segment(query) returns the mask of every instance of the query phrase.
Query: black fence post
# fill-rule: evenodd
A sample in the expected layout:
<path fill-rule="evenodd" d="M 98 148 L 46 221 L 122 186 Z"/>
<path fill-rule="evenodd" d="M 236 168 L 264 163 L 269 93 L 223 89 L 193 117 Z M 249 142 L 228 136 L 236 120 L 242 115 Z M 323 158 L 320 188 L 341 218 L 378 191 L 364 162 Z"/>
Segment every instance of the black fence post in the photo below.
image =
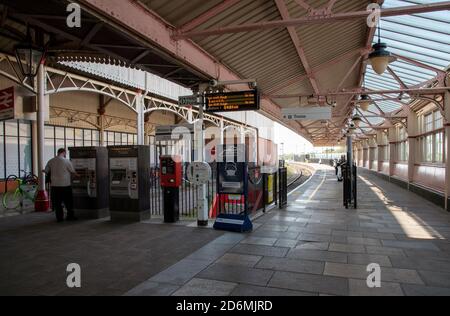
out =
<path fill-rule="evenodd" d="M 288 168 L 284 167 L 284 162 L 279 169 L 279 207 L 280 209 L 284 208 L 287 204 L 287 189 L 288 191 L 287 184 L 287 169 Z"/>

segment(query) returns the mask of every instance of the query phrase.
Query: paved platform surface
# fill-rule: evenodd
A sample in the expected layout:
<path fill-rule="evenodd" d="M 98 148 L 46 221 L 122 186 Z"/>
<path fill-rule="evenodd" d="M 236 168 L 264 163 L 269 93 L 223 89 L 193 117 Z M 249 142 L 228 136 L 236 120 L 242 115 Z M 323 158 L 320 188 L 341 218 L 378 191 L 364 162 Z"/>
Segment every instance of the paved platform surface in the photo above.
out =
<path fill-rule="evenodd" d="M 289 205 L 285 210 L 275 210 L 255 220 L 255 231 L 249 234 L 236 234 L 179 225 L 131 224 L 114 224 L 107 221 L 95 221 L 55 224 L 52 215 L 31 214 L 0 219 L 0 295 L 164 295 L 223 296 L 384 295 L 450 295 L 450 214 L 418 196 L 362 170 L 358 185 L 360 209 L 348 211 L 342 207 L 342 184 L 336 182 L 333 169 L 322 165 L 319 171 L 302 188 L 291 195 Z M 65 285 L 67 263 L 79 263 L 82 267 L 82 289 L 70 290 Z M 366 266 L 374 262 L 381 266 L 382 288 L 370 290 L 366 284 Z"/>
<path fill-rule="evenodd" d="M 184 295 L 205 296 L 220 295 L 243 296 L 363 295 L 450 295 L 450 215 L 422 198 L 361 170 L 358 187 L 360 206 L 359 210 L 347 210 L 342 207 L 342 185 L 337 183 L 333 169 L 322 165 L 315 176 L 303 187 L 292 195 L 287 209 L 273 211 L 255 221 L 257 229 L 249 235 L 226 234 L 130 291 L 126 295 Z M 366 283 L 368 275 L 367 266 L 374 262 L 381 266 L 382 288 L 369 289 Z"/>
<path fill-rule="evenodd" d="M 122 295 L 145 280 L 169 267 L 223 234 L 211 229 L 201 229 L 179 225 L 131 224 L 117 224 L 106 221 L 82 221 L 71 223 L 56 224 L 53 214 L 34 214 L 0 218 L 0 295 Z M 69 289 L 66 285 L 67 274 L 66 269 L 69 262 L 81 265 L 82 289 Z"/>

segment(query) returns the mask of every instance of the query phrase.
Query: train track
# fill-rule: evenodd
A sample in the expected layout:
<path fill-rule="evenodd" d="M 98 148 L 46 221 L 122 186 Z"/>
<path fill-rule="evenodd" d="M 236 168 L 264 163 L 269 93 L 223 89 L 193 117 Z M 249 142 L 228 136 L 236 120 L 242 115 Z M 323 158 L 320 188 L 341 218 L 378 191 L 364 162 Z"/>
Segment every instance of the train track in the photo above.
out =
<path fill-rule="evenodd" d="M 289 165 L 297 170 L 297 173 L 292 176 L 288 179 L 288 185 L 287 183 L 288 191 L 289 192 L 290 192 L 294 190 L 299 186 L 309 179 L 311 176 L 311 174 L 309 170 L 303 169 L 301 167 L 293 165 Z"/>

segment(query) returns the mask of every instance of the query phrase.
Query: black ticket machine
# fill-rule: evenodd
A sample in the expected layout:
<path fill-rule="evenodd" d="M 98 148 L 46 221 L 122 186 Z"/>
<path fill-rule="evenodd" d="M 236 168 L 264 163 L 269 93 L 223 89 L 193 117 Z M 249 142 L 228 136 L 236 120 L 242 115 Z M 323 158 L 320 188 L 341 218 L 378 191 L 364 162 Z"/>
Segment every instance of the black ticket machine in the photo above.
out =
<path fill-rule="evenodd" d="M 109 216 L 109 192 L 107 188 L 109 180 L 108 173 L 108 152 L 106 148 L 102 147 L 77 147 L 69 149 L 70 153 L 71 161 L 76 171 L 79 176 L 72 179 L 72 185 L 74 200 L 74 209 L 76 216 L 82 218 L 97 219 Z"/>
<path fill-rule="evenodd" d="M 150 219 L 150 150 L 149 146 L 112 146 L 108 147 L 109 157 L 109 183 L 111 220 L 123 220 L 140 221 Z"/>

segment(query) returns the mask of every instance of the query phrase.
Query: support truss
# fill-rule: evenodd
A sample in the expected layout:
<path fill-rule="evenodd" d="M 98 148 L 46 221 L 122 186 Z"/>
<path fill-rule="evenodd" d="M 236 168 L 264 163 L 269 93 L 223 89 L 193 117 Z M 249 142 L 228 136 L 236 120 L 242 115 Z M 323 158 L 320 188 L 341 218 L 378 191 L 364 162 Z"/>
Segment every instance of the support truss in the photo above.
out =
<path fill-rule="evenodd" d="M 45 74 L 46 82 L 45 93 L 50 95 L 53 94 L 71 92 L 89 92 L 107 96 L 121 103 L 136 113 L 137 113 L 137 103 L 141 92 L 132 90 L 76 74 L 71 72 L 50 67 L 45 67 Z M 154 96 L 149 94 L 144 95 L 144 113 L 150 113 L 156 111 L 168 111 L 182 118 L 188 122 L 197 120 L 199 117 L 199 111 L 195 108 L 180 107 L 176 102 L 171 102 Z M 35 84 L 20 76 L 15 57 L 3 54 L 0 54 L 0 76 L 4 76 L 19 85 L 26 88 L 36 94 Z M 95 114 L 64 109 L 56 109 L 52 111 L 55 118 L 58 115 L 76 120 L 82 121 L 99 128 L 97 121 L 92 119 L 97 117 Z M 219 127 L 222 119 L 224 122 L 224 126 L 234 126 L 238 128 L 243 127 L 249 130 L 255 129 L 240 123 L 229 120 L 217 115 L 205 113 L 203 119 Z M 126 125 L 136 127 L 136 121 L 113 117 L 108 117 L 105 128 L 120 125 Z"/>

